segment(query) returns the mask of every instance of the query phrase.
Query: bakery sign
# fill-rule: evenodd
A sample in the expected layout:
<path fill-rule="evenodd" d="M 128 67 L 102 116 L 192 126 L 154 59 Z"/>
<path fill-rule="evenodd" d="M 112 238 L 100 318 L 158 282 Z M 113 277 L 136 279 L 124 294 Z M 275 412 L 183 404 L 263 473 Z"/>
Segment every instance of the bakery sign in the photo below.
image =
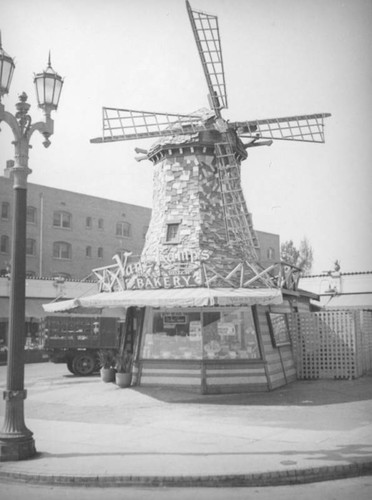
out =
<path fill-rule="evenodd" d="M 201 262 L 207 260 L 210 255 L 207 251 L 198 252 L 194 250 L 183 250 L 158 257 L 156 261 L 140 261 L 123 265 L 123 277 L 125 289 L 140 289 L 183 288 L 198 287 L 202 285 Z"/>

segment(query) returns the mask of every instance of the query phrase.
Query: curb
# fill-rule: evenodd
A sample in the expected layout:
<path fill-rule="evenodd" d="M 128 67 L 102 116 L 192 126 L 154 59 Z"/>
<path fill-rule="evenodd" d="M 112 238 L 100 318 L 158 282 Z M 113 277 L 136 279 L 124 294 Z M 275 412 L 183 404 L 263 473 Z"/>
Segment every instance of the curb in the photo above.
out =
<path fill-rule="evenodd" d="M 372 461 L 344 465 L 309 468 L 248 474 L 230 475 L 186 476 L 93 476 L 47 475 L 22 472 L 12 472 L 0 471 L 0 481 L 30 483 L 34 484 L 95 487 L 143 486 L 154 487 L 251 487 L 274 486 L 310 483 L 370 475 L 372 475 Z"/>

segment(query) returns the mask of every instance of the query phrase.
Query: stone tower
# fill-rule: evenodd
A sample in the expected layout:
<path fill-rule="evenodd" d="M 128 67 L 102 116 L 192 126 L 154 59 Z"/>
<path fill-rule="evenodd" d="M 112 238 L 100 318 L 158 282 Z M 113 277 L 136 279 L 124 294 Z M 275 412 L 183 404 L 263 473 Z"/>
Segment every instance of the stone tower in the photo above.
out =
<path fill-rule="evenodd" d="M 155 267 L 161 275 L 167 274 L 193 277 L 187 283 L 181 278 L 182 284 L 186 286 L 207 285 L 205 277 L 214 273 L 213 286 L 222 286 L 219 276 L 226 277 L 240 263 L 249 257 L 253 262 L 257 259 L 254 247 L 245 248 L 242 242 L 248 239 L 235 241 L 229 237 L 226 225 L 226 203 L 223 198 L 224 182 L 219 173 L 216 157 L 216 144 L 221 144 L 226 138 L 217 129 L 208 131 L 162 139 L 153 146 L 148 153 L 148 158 L 154 163 L 153 202 L 153 212 L 144 248 L 141 255 L 141 264 L 155 272 Z M 239 177 L 234 186 L 241 191 L 240 180 L 240 163 L 247 155 L 244 148 L 232 130 L 229 140 L 233 144 L 234 168 L 239 169 Z M 236 278 L 231 278 L 231 284 L 237 286 Z M 229 286 L 226 281 L 223 286 Z"/>

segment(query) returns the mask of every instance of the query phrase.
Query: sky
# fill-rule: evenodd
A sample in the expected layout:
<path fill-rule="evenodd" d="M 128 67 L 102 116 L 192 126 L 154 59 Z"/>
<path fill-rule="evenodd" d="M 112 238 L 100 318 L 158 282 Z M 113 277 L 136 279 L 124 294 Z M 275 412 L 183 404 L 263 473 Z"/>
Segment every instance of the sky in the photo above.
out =
<path fill-rule="evenodd" d="M 341 264 L 341 272 L 372 271 L 372 180 L 371 169 L 372 147 L 372 0 L 190 0 L 192 7 L 218 16 L 229 104 L 222 117 L 232 121 L 279 117 L 324 112 L 333 114 L 326 121 L 326 144 L 312 144 L 277 141 L 270 147 L 250 148 L 248 158 L 242 165 L 242 187 L 256 229 L 279 234 L 281 242 L 292 240 L 297 247 L 306 236 L 314 251 L 313 274 L 332 269 L 336 258 Z M 3 49 L 15 59 L 16 67 L 9 95 L 3 99 L 6 109 L 13 113 L 18 95 L 24 91 L 28 94 L 33 122 L 42 120 L 42 112 L 37 107 L 32 75 L 46 69 L 49 49 L 53 68 L 65 78 L 59 108 L 54 114 L 55 130 L 49 149 L 42 147 L 42 135 L 34 134 L 31 141 L 29 182 L 150 207 L 152 202 L 152 164 L 148 161 L 136 163 L 134 147 L 148 148 L 152 141 L 146 140 L 91 145 L 90 138 L 101 136 L 101 110 L 103 106 L 172 113 L 189 113 L 208 105 L 207 88 L 188 17 L 184 0 L 0 0 L 0 25 Z M 2 124 L 0 136 L 0 174 L 13 157 L 12 134 L 7 124 Z"/>

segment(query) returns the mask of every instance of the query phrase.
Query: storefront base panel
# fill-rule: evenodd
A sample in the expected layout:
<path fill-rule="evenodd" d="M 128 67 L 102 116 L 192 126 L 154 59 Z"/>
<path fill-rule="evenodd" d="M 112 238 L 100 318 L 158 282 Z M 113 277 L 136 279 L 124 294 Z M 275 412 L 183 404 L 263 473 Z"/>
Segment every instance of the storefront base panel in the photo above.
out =
<path fill-rule="evenodd" d="M 140 364 L 139 370 L 138 385 L 145 386 L 143 385 L 187 386 L 192 386 L 200 388 L 202 372 L 201 369 L 201 362 L 170 360 L 158 360 L 154 361 L 148 360 L 143 360 Z"/>
<path fill-rule="evenodd" d="M 166 376 L 151 375 L 145 376 L 147 375 L 141 377 L 140 387 L 141 386 L 187 386 L 196 387 L 200 388 L 201 383 L 200 378 L 196 378 L 186 377 L 182 378 L 178 377 L 176 378 L 173 376 L 166 377 Z"/>
<path fill-rule="evenodd" d="M 208 388 L 218 386 L 223 387 L 236 388 L 243 387 L 245 391 L 250 390 L 251 387 L 264 387 L 267 391 L 267 378 L 264 367 L 262 363 L 250 365 L 239 363 L 221 363 L 221 365 L 216 364 L 210 365 L 207 361 L 205 368 L 205 383 Z"/>
<path fill-rule="evenodd" d="M 290 382 L 294 381 L 297 377 L 295 372 L 291 373 L 285 373 L 284 375 L 282 368 L 281 368 L 276 371 L 277 372 L 271 371 L 268 375 L 268 377 L 270 381 L 271 389 L 275 389 L 279 387 L 283 386 Z"/>
<path fill-rule="evenodd" d="M 231 377 L 223 375 L 217 377 L 209 377 L 205 380 L 208 386 L 217 385 L 239 385 L 239 384 L 249 386 L 259 384 L 257 385 L 266 384 L 267 386 L 267 381 L 265 376 L 261 377 L 253 376 L 248 377 L 246 376 L 235 376 Z"/>
<path fill-rule="evenodd" d="M 282 386 L 295 381 L 297 380 L 297 377 L 295 373 L 293 376 L 287 377 L 287 379 L 283 381 L 283 379 L 281 378 L 277 380 L 274 380 L 271 384 L 271 390 L 278 389 L 276 388 L 282 387 Z"/>
<path fill-rule="evenodd" d="M 137 381 L 138 385 L 143 386 L 158 386 L 187 387 L 195 389 L 205 394 L 268 391 L 268 384 L 267 377 L 263 363 L 256 363 L 250 366 L 246 364 L 231 361 L 219 363 L 208 361 L 190 362 L 182 360 L 160 361 L 143 360 L 139 367 Z"/>
<path fill-rule="evenodd" d="M 228 385 L 230 384 L 208 385 L 206 386 L 203 392 L 205 394 L 229 394 L 240 393 L 263 392 L 268 392 L 269 390 L 267 383 L 263 384 L 248 384 Z"/>

